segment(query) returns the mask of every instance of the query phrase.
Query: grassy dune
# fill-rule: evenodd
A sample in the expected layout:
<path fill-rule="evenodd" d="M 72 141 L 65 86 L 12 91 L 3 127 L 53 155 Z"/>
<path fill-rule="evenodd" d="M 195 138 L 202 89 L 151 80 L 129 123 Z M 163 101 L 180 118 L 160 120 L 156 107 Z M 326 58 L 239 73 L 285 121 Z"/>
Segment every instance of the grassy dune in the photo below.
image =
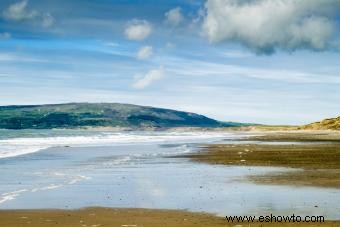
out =
<path fill-rule="evenodd" d="M 335 117 L 337 118 L 331 118 L 322 120 L 322 121 L 309 124 L 301 127 L 302 129 L 317 130 L 340 130 L 340 117 Z"/>

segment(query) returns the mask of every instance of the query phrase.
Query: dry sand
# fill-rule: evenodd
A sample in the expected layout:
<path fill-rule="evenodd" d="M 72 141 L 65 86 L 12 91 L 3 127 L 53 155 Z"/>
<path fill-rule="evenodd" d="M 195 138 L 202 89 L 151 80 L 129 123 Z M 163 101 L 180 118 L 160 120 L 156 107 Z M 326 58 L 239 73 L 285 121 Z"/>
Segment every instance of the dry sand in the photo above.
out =
<path fill-rule="evenodd" d="M 0 227 L 26 227 L 30 226 L 35 227 L 106 227 L 174 227 L 178 226 L 189 227 L 193 226 L 216 227 L 249 227 L 290 226 L 311 227 L 322 226 L 333 227 L 340 226 L 340 222 L 308 223 L 228 223 L 226 219 L 206 214 L 198 213 L 192 213 L 183 211 L 165 210 L 133 209 L 96 208 L 89 208 L 78 210 L 18 210 L 0 211 Z"/>

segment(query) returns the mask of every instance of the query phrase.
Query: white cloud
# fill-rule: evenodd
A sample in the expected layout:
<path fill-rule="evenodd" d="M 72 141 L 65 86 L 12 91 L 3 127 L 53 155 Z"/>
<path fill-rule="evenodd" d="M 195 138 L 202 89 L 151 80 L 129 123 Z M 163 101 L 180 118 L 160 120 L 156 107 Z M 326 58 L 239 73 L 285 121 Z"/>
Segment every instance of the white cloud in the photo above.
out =
<path fill-rule="evenodd" d="M 203 24 L 203 34 L 212 42 L 218 42 L 229 41 L 238 42 L 250 48 L 258 53 L 271 53 L 278 49 L 291 51 L 299 49 L 325 50 L 331 46 L 336 24 L 335 13 L 340 10 L 340 0 L 312 0 L 306 1 L 288 0 L 209 0 L 206 3 L 206 13 Z"/>
<path fill-rule="evenodd" d="M 15 3 L 9 6 L 3 13 L 6 19 L 16 21 L 20 21 L 22 20 L 35 18 L 38 14 L 35 10 L 28 10 L 27 8 L 28 2 L 27 0 L 23 0 L 23 1 Z"/>
<path fill-rule="evenodd" d="M 2 32 L 4 33 L 0 33 L 0 40 L 10 39 L 11 38 L 11 34 L 7 32 Z"/>
<path fill-rule="evenodd" d="M 50 13 L 42 13 L 35 10 L 29 9 L 28 8 L 28 0 L 24 0 L 13 4 L 3 11 L 3 15 L 5 19 L 12 21 L 23 21 L 28 20 L 28 21 L 32 20 L 36 22 L 41 23 L 41 26 L 45 27 L 49 27 L 53 25 L 54 23 L 54 19 Z"/>
<path fill-rule="evenodd" d="M 165 77 L 165 71 L 163 67 L 161 67 L 157 69 L 154 69 L 150 71 L 144 75 L 140 75 L 140 74 L 135 75 L 135 81 L 133 85 L 133 87 L 137 89 L 141 89 L 145 88 L 150 85 L 154 82 L 159 80 Z"/>
<path fill-rule="evenodd" d="M 150 35 L 152 31 L 152 27 L 149 22 L 148 22 L 144 20 L 133 20 L 129 22 L 125 29 L 125 33 L 126 37 L 130 40 L 142 40 L 146 38 Z"/>
<path fill-rule="evenodd" d="M 153 54 L 153 47 L 151 46 L 145 46 L 141 48 L 140 48 L 137 54 L 137 59 L 140 60 L 144 60 L 150 58 Z"/>
<path fill-rule="evenodd" d="M 180 7 L 175 7 L 177 8 L 172 9 L 165 13 L 165 22 L 173 26 L 177 26 L 184 20 L 184 16 L 182 15 L 182 11 Z"/>

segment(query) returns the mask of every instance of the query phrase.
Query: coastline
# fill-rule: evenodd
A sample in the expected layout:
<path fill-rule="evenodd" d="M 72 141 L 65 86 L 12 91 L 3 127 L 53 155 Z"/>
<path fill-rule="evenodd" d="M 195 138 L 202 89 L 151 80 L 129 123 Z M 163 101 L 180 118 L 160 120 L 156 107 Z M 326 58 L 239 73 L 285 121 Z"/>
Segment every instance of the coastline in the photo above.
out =
<path fill-rule="evenodd" d="M 36 210 L 0 210 L 0 218 L 3 222 L 0 221 L 0 226 L 16 227 L 28 225 L 26 218 L 31 217 L 30 223 L 35 223 L 33 226 L 81 226 L 85 225 L 93 227 L 106 226 L 147 226 L 233 226 L 241 225 L 246 226 L 292 226 L 293 224 L 289 223 L 285 224 L 279 223 L 256 223 L 250 224 L 246 223 L 229 223 L 223 218 L 215 217 L 214 215 L 188 212 L 181 210 L 155 210 L 141 209 L 88 208 L 84 208 L 79 210 L 50 210 L 46 209 Z M 323 224 L 317 223 L 312 225 L 303 223 L 298 224 L 294 222 L 294 226 L 338 226 L 340 222 L 328 222 Z M 272 183 L 279 184 L 279 181 L 268 178 L 260 180 L 262 184 L 270 185 Z M 95 209 L 96 217 L 95 221 L 101 222 L 92 222 L 92 216 L 88 211 Z M 72 148 L 64 147 L 64 152 L 68 154 Z M 87 224 L 81 224 L 80 221 L 88 220 Z M 127 222 L 127 220 L 136 220 L 132 224 Z M 108 204 L 101 204 L 102 207 L 111 206 Z M 198 183 L 197 190 L 202 190 Z M 79 155 L 80 150 L 77 150 L 77 158 Z M 85 204 L 78 207 L 82 207 L 89 206 Z M 226 215 L 228 215 L 228 210 L 226 209 Z M 248 144 L 241 144 L 242 147 Z M 279 165 L 268 165 L 271 166 L 281 166 Z M 217 174 L 217 170 L 212 173 Z M 257 183 L 255 179 L 250 179 Z M 178 209 L 178 207 L 173 207 L 173 209 Z M 192 220 L 189 224 L 187 220 Z M 104 160 L 108 161 L 107 156 Z M 50 206 L 41 206 L 43 208 Z M 224 210 L 222 210 L 222 215 L 224 214 Z M 84 154 L 87 153 L 84 149 Z M 218 197 L 219 201 L 222 198 Z M 226 202 L 231 201 L 226 199 Z M 113 159 L 114 163 L 117 161 Z M 332 179 L 337 178 L 333 176 Z M 44 221 L 46 220 L 53 220 L 51 221 Z M 211 168 L 215 168 L 213 165 Z M 318 166 L 314 166 L 312 169 Z M 228 146 L 224 144 L 223 146 Z"/>

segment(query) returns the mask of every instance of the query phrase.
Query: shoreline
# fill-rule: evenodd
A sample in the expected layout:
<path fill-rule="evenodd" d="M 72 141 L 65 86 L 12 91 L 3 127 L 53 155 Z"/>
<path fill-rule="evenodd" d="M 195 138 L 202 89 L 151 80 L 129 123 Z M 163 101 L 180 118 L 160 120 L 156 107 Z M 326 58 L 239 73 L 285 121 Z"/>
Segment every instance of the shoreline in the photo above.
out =
<path fill-rule="evenodd" d="M 0 210 L 0 226 L 13 227 L 29 226 L 40 227 L 58 226 L 59 227 L 79 226 L 86 227 L 98 227 L 111 226 L 134 227 L 142 226 L 157 227 L 161 226 L 165 227 L 182 226 L 188 227 L 195 226 L 215 227 L 222 226 L 232 227 L 239 226 L 261 227 L 272 226 L 298 226 L 302 227 L 309 226 L 321 226 L 334 227 L 339 225 L 340 221 L 330 221 L 326 220 L 322 223 L 318 223 L 302 222 L 298 223 L 260 222 L 228 222 L 227 219 L 204 213 L 195 213 L 182 210 L 145 209 L 93 207 L 91 208 L 85 208 L 74 210 L 51 210 L 47 209 L 33 210 Z"/>

